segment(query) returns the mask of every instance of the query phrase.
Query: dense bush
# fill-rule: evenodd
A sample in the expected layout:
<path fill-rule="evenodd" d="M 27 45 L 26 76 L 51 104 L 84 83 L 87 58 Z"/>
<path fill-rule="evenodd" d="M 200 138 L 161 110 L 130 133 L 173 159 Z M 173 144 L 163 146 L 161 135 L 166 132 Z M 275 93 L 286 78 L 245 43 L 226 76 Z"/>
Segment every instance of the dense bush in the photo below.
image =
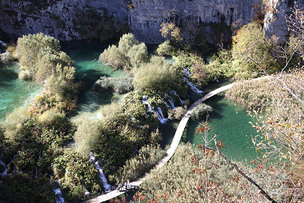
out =
<path fill-rule="evenodd" d="M 111 46 L 109 46 L 104 52 L 100 54 L 99 59 L 100 62 L 102 62 L 107 65 L 111 66 L 115 69 L 120 69 L 125 67 L 127 62 L 127 59 L 125 55 L 119 50 L 117 46 L 113 45 Z"/>
<path fill-rule="evenodd" d="M 168 112 L 168 118 L 172 120 L 174 119 L 179 120 L 181 120 L 184 115 L 186 114 L 187 110 L 185 107 L 178 107 L 174 109 L 170 109 Z"/>
<path fill-rule="evenodd" d="M 150 90 L 168 90 L 171 85 L 176 81 L 176 75 L 173 68 L 172 67 L 171 68 L 169 63 L 164 61 L 164 59 L 160 57 L 158 58 L 159 60 L 155 57 L 151 61 L 151 62 L 147 64 L 143 64 L 134 74 L 134 78 L 133 83 L 135 90 L 141 91 Z"/>
<path fill-rule="evenodd" d="M 39 51 L 37 56 L 36 71 L 33 76 L 35 80 L 43 84 L 53 73 L 57 71 L 56 69 L 59 64 L 63 67 L 67 66 L 71 66 L 73 63 L 69 56 L 65 53 L 61 51 L 55 50 L 49 47 L 42 47 Z"/>
<path fill-rule="evenodd" d="M 98 143 L 99 136 L 103 136 L 99 133 L 101 132 L 100 128 L 101 124 L 100 122 L 94 121 L 91 119 L 84 119 L 81 124 L 78 125 L 77 130 L 74 135 L 74 139 L 76 148 L 76 151 L 82 155 L 82 156 L 87 157 L 89 156 L 90 152 L 92 152 L 96 146 L 97 141 Z"/>
<path fill-rule="evenodd" d="M 146 45 L 143 43 L 139 43 L 135 38 L 133 34 L 129 33 L 130 34 L 124 34 L 120 39 L 119 44 L 118 42 L 118 47 L 113 45 L 108 47 L 104 52 L 100 54 L 99 59 L 99 61 L 111 66 L 116 69 L 123 68 L 126 70 L 130 70 L 134 68 L 141 66 L 139 65 L 148 61 L 148 53 Z"/>
<path fill-rule="evenodd" d="M 59 51 L 60 49 L 60 42 L 54 38 L 43 34 L 44 33 L 37 33 L 39 34 L 28 35 L 18 38 L 17 45 L 17 51 L 19 55 L 20 53 L 20 59 L 21 70 L 29 72 L 28 73 L 28 78 L 32 78 L 36 75 L 37 69 L 36 62 L 37 64 L 38 59 L 38 55 L 41 48 L 45 48 L 48 47 L 53 50 L 55 51 Z"/>
<path fill-rule="evenodd" d="M 244 78 L 253 77 L 252 72 L 268 71 L 272 71 L 277 68 L 276 61 L 271 55 L 271 47 L 266 42 L 263 34 L 263 30 L 261 26 L 257 23 L 254 22 L 244 26 L 238 31 L 236 36 L 234 36 L 233 41 L 232 52 L 232 56 L 234 60 L 233 64 L 235 67 L 239 67 L 239 73 L 236 77 Z"/>
<path fill-rule="evenodd" d="M 88 157 L 85 157 L 77 153 L 71 149 L 66 149 L 63 155 L 56 158 L 52 164 L 54 171 L 54 178 L 59 181 L 62 185 L 62 189 L 64 193 L 65 200 L 69 202 L 75 201 L 84 200 L 84 191 L 83 187 L 85 187 L 92 195 L 96 195 L 102 191 L 102 184 L 99 177 L 97 168 L 95 169 L 94 163 L 90 161 Z"/>
<path fill-rule="evenodd" d="M 9 176 L 5 176 L 0 182 L 0 201 L 7 202 L 39 202 L 43 201 L 44 202 L 55 203 L 54 193 L 48 180 L 45 176 L 37 179 L 33 179 L 32 177 L 27 174 L 21 173 L 16 173 Z"/>
<path fill-rule="evenodd" d="M 4 64 L 9 62 L 10 61 L 14 60 L 14 59 L 13 55 L 9 52 L 7 51 L 1 54 L 0 55 L 0 62 L 4 63 Z"/>
<path fill-rule="evenodd" d="M 203 116 L 213 111 L 212 107 L 204 103 L 200 104 L 192 109 L 191 116 L 191 117 L 193 120 L 197 120 L 202 119 Z"/>
<path fill-rule="evenodd" d="M 170 44 L 170 42 L 171 41 L 167 40 L 166 41 L 160 44 L 159 45 L 156 51 L 157 54 L 160 55 L 164 55 L 162 56 L 166 55 L 170 55 L 170 52 L 171 54 L 173 48 L 172 47 Z"/>
<path fill-rule="evenodd" d="M 126 161 L 126 163 L 123 167 L 119 169 L 118 173 L 115 177 L 116 181 L 116 184 L 123 183 L 127 181 L 127 180 L 132 181 L 137 179 L 138 178 L 142 177 L 142 176 L 156 165 L 158 161 L 162 159 L 166 153 L 165 151 L 161 149 L 159 145 L 155 146 L 151 145 L 147 145 L 147 146 L 142 147 L 138 155 Z"/>
<path fill-rule="evenodd" d="M 102 92 L 112 90 L 120 94 L 123 94 L 129 92 L 133 90 L 132 80 L 134 80 L 130 77 L 122 77 L 118 78 L 110 77 L 106 77 L 102 76 L 99 80 L 98 79 L 94 85 L 94 90 Z"/>
<path fill-rule="evenodd" d="M 29 119 L 29 116 L 27 114 L 27 109 L 23 107 L 15 109 L 12 113 L 11 113 L 7 115 L 5 120 L 2 124 L 4 132 L 5 137 L 10 140 L 13 141 L 14 141 L 17 139 L 19 139 L 20 134 L 23 128 L 23 124 Z"/>

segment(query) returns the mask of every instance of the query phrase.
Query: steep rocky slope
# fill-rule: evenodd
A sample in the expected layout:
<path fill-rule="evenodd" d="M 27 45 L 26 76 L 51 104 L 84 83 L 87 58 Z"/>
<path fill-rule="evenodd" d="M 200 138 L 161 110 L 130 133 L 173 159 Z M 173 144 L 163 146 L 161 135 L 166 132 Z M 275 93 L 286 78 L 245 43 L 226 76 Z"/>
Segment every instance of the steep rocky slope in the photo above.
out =
<path fill-rule="evenodd" d="M 189 25 L 196 26 L 202 24 L 225 22 L 228 26 L 236 22 L 241 24 L 248 23 L 252 17 L 253 13 L 253 6 L 260 0 L 169 0 L 101 0 L 92 0 L 88 1 L 82 0 L 43 0 L 39 1 L 29 0 L 21 0 L 17 1 L 7 0 L 0 1 L 0 28 L 12 37 L 16 37 L 24 34 L 42 32 L 56 37 L 62 40 L 80 39 L 90 37 L 95 37 L 96 30 L 102 31 L 108 28 L 101 25 L 101 22 L 112 22 L 108 24 L 120 24 L 128 25 L 138 39 L 150 43 L 159 43 L 162 39 L 159 32 L 161 22 L 174 22 L 178 25 Z"/>

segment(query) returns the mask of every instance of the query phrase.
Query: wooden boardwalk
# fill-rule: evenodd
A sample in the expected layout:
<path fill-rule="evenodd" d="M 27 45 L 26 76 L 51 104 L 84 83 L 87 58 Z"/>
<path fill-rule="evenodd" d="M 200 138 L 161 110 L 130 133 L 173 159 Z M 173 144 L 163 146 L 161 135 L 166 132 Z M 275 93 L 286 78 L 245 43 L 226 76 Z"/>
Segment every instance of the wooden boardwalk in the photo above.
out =
<path fill-rule="evenodd" d="M 173 155 L 178 146 L 185 128 L 190 117 L 193 108 L 200 104 L 201 103 L 219 93 L 229 89 L 230 88 L 235 84 L 230 84 L 225 86 L 224 86 L 213 91 L 207 94 L 200 99 L 195 102 L 190 106 L 188 110 L 184 116 L 181 120 L 176 131 L 173 139 L 169 149 L 167 151 L 166 155 L 163 159 L 159 161 L 155 168 L 159 168 L 169 161 L 169 160 Z M 116 197 L 117 197 L 125 193 L 127 191 L 120 191 L 116 189 L 108 193 L 99 196 L 93 199 L 91 199 L 85 202 L 91 203 L 95 203 L 104 202 Z M 131 182 L 128 186 L 129 187 L 138 187 L 145 179 L 149 177 L 149 173 L 148 173 L 144 175 L 146 176 L 140 178 L 135 181 Z"/>

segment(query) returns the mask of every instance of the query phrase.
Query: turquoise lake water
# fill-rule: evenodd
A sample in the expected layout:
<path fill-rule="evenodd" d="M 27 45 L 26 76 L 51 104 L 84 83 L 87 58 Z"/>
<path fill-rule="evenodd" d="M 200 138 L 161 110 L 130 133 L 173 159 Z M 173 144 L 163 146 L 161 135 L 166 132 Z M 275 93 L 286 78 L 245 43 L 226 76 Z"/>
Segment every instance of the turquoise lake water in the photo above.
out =
<path fill-rule="evenodd" d="M 76 80 L 82 83 L 82 87 L 81 92 L 79 96 L 78 107 L 79 112 L 92 112 L 98 109 L 100 105 L 109 104 L 114 101 L 115 102 L 119 101 L 123 96 L 112 92 L 100 93 L 91 90 L 94 84 L 101 76 L 116 77 L 120 77 L 125 76 L 124 71 L 120 70 L 116 71 L 112 68 L 103 64 L 98 61 L 99 56 L 108 45 L 93 41 L 92 42 L 78 41 L 72 41 L 70 42 L 62 42 L 62 50 L 64 51 L 74 60 L 77 71 Z"/>
<path fill-rule="evenodd" d="M 254 148 L 252 148 L 251 135 L 257 135 L 256 129 L 252 128 L 249 122 L 253 122 L 253 119 L 250 117 L 245 109 L 233 103 L 227 99 L 223 96 L 215 96 L 205 102 L 211 106 L 212 106 L 213 110 L 207 120 L 210 127 L 209 138 L 215 134 L 217 135 L 217 141 L 223 141 L 225 148 L 220 149 L 228 158 L 233 159 L 240 161 L 247 159 L 249 161 L 257 157 L 257 154 Z M 200 122 L 205 122 L 205 119 L 200 121 L 190 121 L 186 130 L 182 138 L 184 142 L 190 142 L 196 145 L 196 146 L 203 143 L 202 135 L 196 135 L 196 129 Z M 213 143 L 210 147 L 214 147 Z"/>
<path fill-rule="evenodd" d="M 26 106 L 31 100 L 36 95 L 40 93 L 43 88 L 40 86 L 32 82 L 18 80 L 18 76 L 19 68 L 17 63 L 11 63 L 6 65 L 0 65 L 0 120 L 3 120 L 8 113 L 12 112 L 14 108 L 17 108 L 21 106 Z"/>

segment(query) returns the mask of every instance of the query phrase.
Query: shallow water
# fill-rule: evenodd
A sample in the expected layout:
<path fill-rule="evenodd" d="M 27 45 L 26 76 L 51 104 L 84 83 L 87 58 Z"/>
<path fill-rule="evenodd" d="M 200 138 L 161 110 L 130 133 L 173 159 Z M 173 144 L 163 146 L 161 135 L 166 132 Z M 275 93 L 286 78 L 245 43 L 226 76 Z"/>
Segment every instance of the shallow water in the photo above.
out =
<path fill-rule="evenodd" d="M 247 115 L 248 114 L 245 109 L 233 103 L 227 99 L 222 96 L 216 96 L 206 101 L 214 110 L 209 116 L 208 121 L 210 128 L 209 136 L 216 134 L 218 142 L 222 140 L 225 147 L 220 150 L 229 158 L 234 160 L 241 161 L 246 159 L 249 161 L 257 157 L 257 154 L 251 143 L 251 135 L 256 135 L 257 133 L 255 129 L 251 127 L 252 118 Z M 188 124 L 186 131 L 184 132 L 183 141 L 192 143 L 196 145 L 203 144 L 203 140 L 202 135 L 196 135 L 196 128 L 200 122 L 203 122 L 207 120 L 202 120 L 197 122 L 191 121 Z M 213 148 L 214 144 L 211 145 Z"/>
<path fill-rule="evenodd" d="M 0 67 L 0 120 L 5 119 L 6 114 L 10 113 L 16 108 L 27 105 L 35 95 L 37 95 L 43 88 L 33 82 L 27 81 L 23 81 L 18 79 L 18 68 L 19 68 L 17 63 L 13 63 L 1 66 Z"/>

